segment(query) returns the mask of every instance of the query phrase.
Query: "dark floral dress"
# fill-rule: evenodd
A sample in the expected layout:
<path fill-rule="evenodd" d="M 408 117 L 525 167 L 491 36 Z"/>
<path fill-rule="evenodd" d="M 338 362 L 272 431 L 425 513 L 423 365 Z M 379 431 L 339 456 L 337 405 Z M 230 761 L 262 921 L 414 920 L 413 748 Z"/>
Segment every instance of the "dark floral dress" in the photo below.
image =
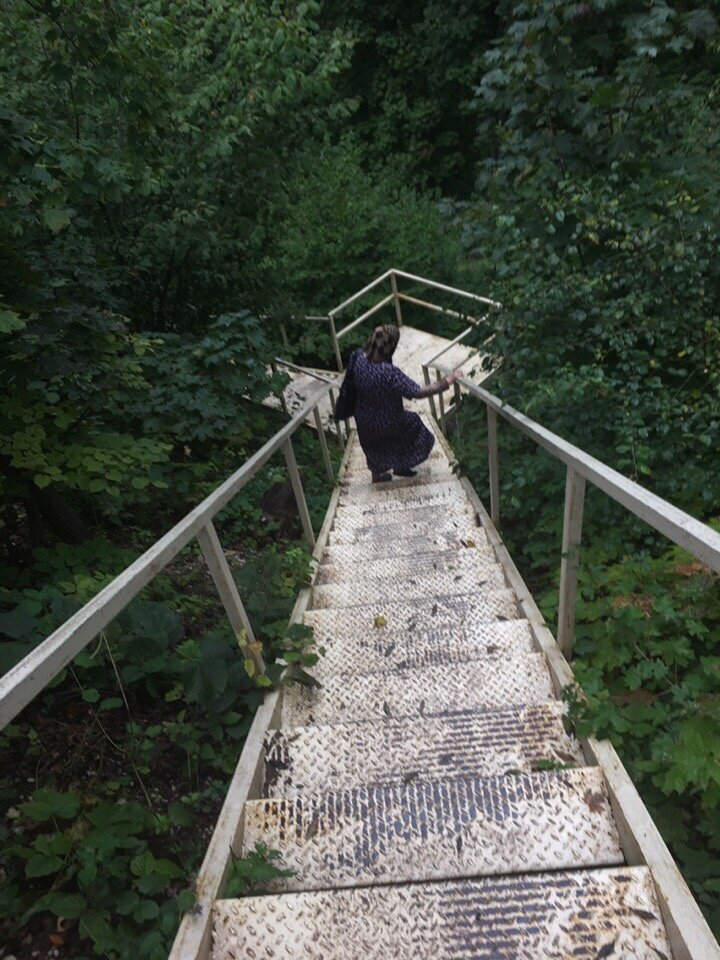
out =
<path fill-rule="evenodd" d="M 361 349 L 353 355 L 353 373 L 356 390 L 355 418 L 359 440 L 366 457 L 368 468 L 376 475 L 393 469 L 404 470 L 411 469 L 427 459 L 434 445 L 435 437 L 425 426 L 417 414 L 403 409 L 403 398 L 413 399 L 422 393 L 421 387 L 390 362 L 371 363 Z"/>

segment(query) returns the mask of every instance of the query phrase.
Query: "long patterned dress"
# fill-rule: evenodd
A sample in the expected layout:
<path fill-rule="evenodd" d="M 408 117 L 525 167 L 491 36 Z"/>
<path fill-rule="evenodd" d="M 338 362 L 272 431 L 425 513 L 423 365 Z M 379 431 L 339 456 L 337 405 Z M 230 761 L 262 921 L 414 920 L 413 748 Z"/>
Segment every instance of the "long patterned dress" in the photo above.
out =
<path fill-rule="evenodd" d="M 424 392 L 420 386 L 390 362 L 370 363 L 363 350 L 357 350 L 353 356 L 354 367 L 353 372 L 356 391 L 355 419 L 360 443 L 365 454 L 368 468 L 376 475 L 392 470 L 405 470 L 413 468 L 428 458 L 436 438 L 424 425 L 418 414 L 404 410 L 403 399 L 415 399 Z"/>

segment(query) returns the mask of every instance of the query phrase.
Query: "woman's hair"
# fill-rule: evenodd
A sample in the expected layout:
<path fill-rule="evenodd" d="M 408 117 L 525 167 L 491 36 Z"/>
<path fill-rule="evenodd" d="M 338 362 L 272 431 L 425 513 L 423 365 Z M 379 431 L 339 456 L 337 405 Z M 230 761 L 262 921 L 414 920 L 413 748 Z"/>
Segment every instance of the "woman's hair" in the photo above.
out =
<path fill-rule="evenodd" d="M 400 333 L 399 328 L 393 324 L 389 324 L 376 327 L 367 340 L 364 351 L 369 361 L 377 363 L 390 361 L 398 344 Z"/>

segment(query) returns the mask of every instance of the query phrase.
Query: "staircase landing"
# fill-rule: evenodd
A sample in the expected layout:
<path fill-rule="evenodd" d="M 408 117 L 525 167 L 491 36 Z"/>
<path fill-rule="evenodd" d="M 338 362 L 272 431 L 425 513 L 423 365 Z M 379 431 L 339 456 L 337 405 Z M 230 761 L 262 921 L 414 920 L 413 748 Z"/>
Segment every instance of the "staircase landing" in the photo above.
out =
<path fill-rule="evenodd" d="M 424 385 L 422 366 L 451 342 L 450 340 L 404 324 L 393 362 L 418 383 Z M 455 344 L 438 361 L 451 368 L 462 367 L 467 377 L 478 385 L 490 375 L 481 368 L 482 355 L 472 357 L 475 349 L 462 344 Z M 289 371 L 284 371 L 292 378 L 283 393 L 288 413 L 293 414 L 318 391 L 319 381 L 310 375 Z M 322 422 L 327 426 L 331 419 L 330 403 L 327 396 L 319 405 Z M 280 410 L 281 404 L 279 397 L 269 396 L 263 404 Z M 325 378 L 339 377 L 337 371 L 329 371 L 318 368 L 312 371 Z M 310 416 L 307 421 L 314 426 L 314 419 Z"/>

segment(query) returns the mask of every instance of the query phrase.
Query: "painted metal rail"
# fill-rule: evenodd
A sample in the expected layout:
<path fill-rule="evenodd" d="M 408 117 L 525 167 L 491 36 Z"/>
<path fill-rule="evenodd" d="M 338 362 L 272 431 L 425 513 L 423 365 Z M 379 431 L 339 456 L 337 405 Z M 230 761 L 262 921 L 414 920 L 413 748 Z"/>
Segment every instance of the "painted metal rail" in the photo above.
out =
<path fill-rule="evenodd" d="M 499 416 L 567 466 L 561 562 L 558 634 L 558 642 L 567 658 L 571 660 L 576 609 L 577 579 L 581 541 L 585 491 L 587 481 L 604 492 L 626 509 L 685 550 L 716 573 L 720 573 L 720 533 L 537 423 L 483 388 L 466 379 L 460 381 L 469 394 L 481 400 L 487 408 L 488 440 L 488 463 L 490 494 L 490 513 L 494 526 L 500 527 L 499 466 L 497 436 Z M 427 365 L 441 374 L 448 370 L 434 361 Z"/>
<path fill-rule="evenodd" d="M 270 439 L 231 476 L 92 599 L 0 679 L 0 730 L 4 727 L 84 648 L 196 537 L 245 658 L 253 661 L 259 674 L 264 670 L 264 663 L 251 625 L 233 579 L 212 520 L 279 450 L 283 451 L 306 540 L 311 550 L 315 547 L 315 538 L 291 439 L 303 425 L 308 414 L 315 413 L 320 402 L 332 386 L 332 382 L 318 382 L 317 390 L 304 406 Z M 318 436 L 329 479 L 334 484 L 334 476 L 323 430 L 319 429 Z"/>

